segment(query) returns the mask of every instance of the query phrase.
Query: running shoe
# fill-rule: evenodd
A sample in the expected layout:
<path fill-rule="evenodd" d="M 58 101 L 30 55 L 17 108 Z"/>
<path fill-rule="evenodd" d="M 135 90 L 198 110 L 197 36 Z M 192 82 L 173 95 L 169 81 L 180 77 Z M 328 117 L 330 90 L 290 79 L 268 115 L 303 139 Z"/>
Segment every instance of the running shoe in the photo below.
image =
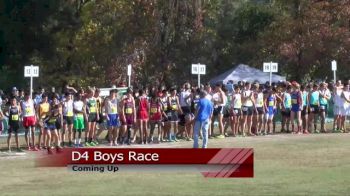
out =
<path fill-rule="evenodd" d="M 17 148 L 17 152 L 22 153 L 24 152 L 21 148 Z"/>
<path fill-rule="evenodd" d="M 90 147 L 92 145 L 88 142 L 85 142 L 85 146 Z"/>
<path fill-rule="evenodd" d="M 77 147 L 84 147 L 84 145 L 82 144 L 77 144 Z"/>
<path fill-rule="evenodd" d="M 223 134 L 216 136 L 214 137 L 217 139 L 225 139 L 225 135 L 221 135 Z"/>
<path fill-rule="evenodd" d="M 96 146 L 96 145 L 93 141 L 89 143 L 90 145 L 90 146 L 94 147 L 92 146 Z"/>

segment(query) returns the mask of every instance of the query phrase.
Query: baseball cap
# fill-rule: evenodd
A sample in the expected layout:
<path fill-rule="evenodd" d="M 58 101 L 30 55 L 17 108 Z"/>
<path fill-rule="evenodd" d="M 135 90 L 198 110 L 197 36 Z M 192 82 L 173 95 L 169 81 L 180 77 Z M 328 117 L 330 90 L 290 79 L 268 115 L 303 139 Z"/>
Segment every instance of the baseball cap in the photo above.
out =
<path fill-rule="evenodd" d="M 15 86 L 14 88 L 13 86 L 12 91 L 18 91 L 18 90 Z"/>

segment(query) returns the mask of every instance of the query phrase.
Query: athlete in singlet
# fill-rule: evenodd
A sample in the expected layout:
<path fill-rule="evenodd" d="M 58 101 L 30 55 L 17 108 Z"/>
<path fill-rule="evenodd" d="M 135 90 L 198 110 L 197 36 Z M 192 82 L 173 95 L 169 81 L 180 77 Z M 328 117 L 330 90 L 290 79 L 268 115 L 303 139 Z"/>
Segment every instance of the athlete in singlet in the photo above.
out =
<path fill-rule="evenodd" d="M 290 117 L 292 104 L 291 101 L 291 93 L 292 87 L 291 85 L 287 85 L 284 94 L 283 92 L 282 101 L 283 99 L 282 108 L 282 112 L 281 110 L 282 118 L 282 127 L 281 132 L 285 132 L 289 133 L 290 132 L 289 128 L 290 122 Z"/>
<path fill-rule="evenodd" d="M 115 89 L 116 90 L 111 90 L 110 93 L 109 97 L 106 98 L 104 104 L 106 114 L 108 130 L 108 134 L 110 145 L 111 146 L 116 146 L 117 144 L 118 138 L 119 132 L 118 134 L 119 120 L 119 104 L 118 106 L 119 101 L 117 98 L 117 92 L 119 92 Z"/>
<path fill-rule="evenodd" d="M 28 149 L 29 150 L 37 151 L 38 150 L 36 146 L 35 145 L 35 129 L 36 119 L 35 114 L 34 103 L 30 96 L 28 92 L 25 93 L 25 98 L 21 103 L 21 109 L 23 117 L 23 127 L 26 129 L 25 134 L 25 138 Z M 31 142 L 30 140 L 31 137 Z"/>
<path fill-rule="evenodd" d="M 171 124 L 169 120 L 171 116 L 171 110 L 169 109 L 168 102 L 168 92 L 167 90 L 163 90 L 161 95 L 160 99 L 165 116 L 163 116 L 162 128 L 163 134 L 161 139 L 161 143 L 163 141 L 168 141 L 168 139 L 170 136 L 170 132 Z"/>
<path fill-rule="evenodd" d="M 96 123 L 95 134 L 93 138 L 94 143 L 97 145 L 99 143 L 98 140 L 99 137 L 103 130 L 107 130 L 106 129 L 104 126 L 105 113 L 104 114 L 103 109 L 104 101 L 100 95 L 100 89 L 96 88 L 95 91 L 94 96 L 96 100 L 96 104 L 99 115 L 99 117 Z"/>
<path fill-rule="evenodd" d="M 240 88 L 237 84 L 234 88 L 234 91 L 232 95 L 231 108 L 231 116 L 230 114 L 231 122 L 231 129 L 234 137 L 238 134 L 240 123 L 242 111 L 242 104 Z"/>
<path fill-rule="evenodd" d="M 87 117 L 86 112 L 86 106 L 83 100 L 83 98 L 81 93 L 77 93 L 76 96 L 75 100 L 73 102 L 73 110 L 74 114 L 73 119 L 73 134 L 74 146 L 77 147 L 83 147 L 83 145 L 81 143 L 81 138 L 82 132 L 86 131 L 85 130 L 85 124 L 84 119 L 88 118 Z M 76 133 L 78 133 L 78 138 L 77 140 Z"/>
<path fill-rule="evenodd" d="M 9 125 L 8 130 L 7 146 L 9 151 L 11 152 L 11 141 L 12 133 L 16 134 L 15 135 L 15 139 L 17 150 L 17 152 L 24 152 L 20 149 L 18 135 L 19 124 L 19 120 L 21 113 L 21 108 L 18 106 L 17 101 L 15 97 L 14 97 L 10 99 L 11 104 L 8 109 L 8 120 L 9 118 L 8 125 Z"/>
<path fill-rule="evenodd" d="M 343 90 L 343 86 L 341 82 L 341 80 L 338 80 L 333 88 L 333 95 L 334 109 L 333 107 L 334 115 L 333 128 L 333 132 L 341 131 L 341 109 L 343 106 L 341 97 Z"/>
<path fill-rule="evenodd" d="M 149 112 L 149 103 L 148 98 L 146 94 L 146 91 L 141 89 L 140 91 L 139 89 L 139 95 L 140 95 L 137 100 L 137 113 L 138 124 L 140 139 L 141 139 L 140 143 L 146 144 L 148 140 L 148 134 L 147 129 L 148 131 Z"/>
<path fill-rule="evenodd" d="M 347 131 L 346 130 L 345 122 L 346 120 L 347 115 L 348 117 L 350 106 L 350 97 L 349 84 L 345 84 L 347 85 L 344 85 L 344 88 L 341 96 L 343 105 L 341 109 L 341 125 L 340 130 L 343 132 Z"/>
<path fill-rule="evenodd" d="M 50 105 L 48 101 L 48 97 L 47 94 L 43 94 L 42 97 L 41 103 L 38 104 L 37 111 L 37 116 L 39 128 L 40 129 L 38 141 L 38 148 L 41 149 L 41 147 L 46 145 L 46 131 L 47 127 L 45 123 L 44 124 L 44 119 L 46 118 L 49 113 L 50 109 Z M 41 142 L 42 138 L 43 140 L 43 145 Z"/>
<path fill-rule="evenodd" d="M 122 109 L 121 107 L 122 116 L 121 114 L 122 124 L 124 128 L 127 132 L 127 144 L 130 145 L 131 143 L 131 128 L 135 128 L 134 127 L 136 120 L 136 114 L 135 101 L 133 97 L 133 93 L 131 89 L 129 89 L 128 88 L 126 97 L 122 102 Z M 122 140 L 122 144 L 124 143 L 125 139 L 123 138 Z M 125 137 L 125 133 L 122 133 L 123 137 Z"/>
<path fill-rule="evenodd" d="M 314 83 L 312 91 L 309 94 L 310 109 L 309 120 L 309 131 L 312 132 L 316 132 L 316 127 L 317 129 L 316 122 L 317 115 L 319 112 L 319 90 L 318 92 L 319 87 L 316 83 L 315 85 Z M 314 123 L 314 128 L 312 131 L 312 123 Z"/>
<path fill-rule="evenodd" d="M 169 142 L 178 141 L 176 137 L 176 136 L 178 132 L 178 117 L 179 113 L 182 114 L 182 111 L 179 103 L 179 99 L 177 95 L 177 92 L 175 88 L 174 88 L 170 90 L 170 95 L 168 98 L 168 110 L 170 110 L 170 114 L 171 114 L 170 118 L 168 120 L 171 122 L 170 129 L 172 124 L 173 128 L 173 132 L 169 134 Z"/>
<path fill-rule="evenodd" d="M 225 138 L 224 131 L 223 119 L 224 109 L 225 106 L 227 101 L 227 98 L 224 92 L 223 92 L 221 84 L 216 84 L 215 89 L 213 96 L 214 107 L 212 121 L 213 122 L 215 122 L 215 119 L 217 119 L 219 127 L 220 134 L 214 137 L 219 139 L 223 139 Z M 212 133 L 212 137 L 214 134 L 214 123 L 211 125 Z"/>
<path fill-rule="evenodd" d="M 69 143 L 68 144 L 71 148 L 73 144 L 72 142 L 73 124 L 74 117 L 73 100 L 72 95 L 68 93 L 66 93 L 65 96 L 65 100 L 63 103 L 63 112 L 64 128 L 62 134 L 62 139 L 61 137 L 62 142 L 62 146 L 66 145 L 65 144 L 65 134 L 68 133 L 68 139 Z"/>
<path fill-rule="evenodd" d="M 290 118 L 292 126 L 292 133 L 295 133 L 302 134 L 302 126 L 301 117 L 302 105 L 303 101 L 302 98 L 302 94 L 300 90 L 300 86 L 297 82 L 293 83 L 293 90 L 291 94 L 291 100 L 292 104 L 291 111 L 291 116 Z M 295 117 L 297 120 L 297 131 L 295 131 L 294 126 L 294 121 Z"/>
<path fill-rule="evenodd" d="M 255 135 L 251 132 L 252 128 L 252 122 L 253 108 L 255 101 L 253 92 L 251 90 L 251 84 L 248 82 L 246 82 L 244 88 L 244 89 L 242 92 L 242 109 L 243 117 L 241 125 L 241 129 L 243 133 L 243 137 L 244 136 L 247 134 L 252 136 Z M 247 131 L 246 130 L 247 127 Z"/>
<path fill-rule="evenodd" d="M 255 106 L 253 122 L 255 129 L 257 135 L 261 135 L 261 131 L 263 123 L 264 113 L 265 115 L 264 106 L 264 100 L 263 87 L 258 84 L 256 84 L 254 90 L 255 88 L 254 96 L 255 102 L 254 106 Z"/>
<path fill-rule="evenodd" d="M 319 93 L 320 91 L 320 108 L 321 126 L 321 133 L 322 131 L 324 133 L 328 131 L 325 129 L 325 125 L 326 115 L 328 108 L 328 103 L 331 97 L 331 94 L 327 87 L 327 83 L 323 82 L 322 84 L 321 82 Z"/>
<path fill-rule="evenodd" d="M 86 132 L 85 143 L 86 146 L 95 146 L 99 143 L 95 140 L 96 136 L 96 124 L 99 120 L 99 110 L 97 106 L 97 100 L 94 96 L 95 91 L 93 90 L 95 89 L 90 89 L 89 88 L 88 93 L 86 100 L 86 107 L 88 118 L 88 131 Z"/>
<path fill-rule="evenodd" d="M 309 92 L 310 88 L 309 84 L 306 88 L 304 85 L 301 85 L 300 89 L 301 89 L 303 104 L 302 102 L 303 109 L 301 113 L 302 120 L 302 124 L 303 132 L 308 133 L 308 120 L 309 102 Z"/>
<path fill-rule="evenodd" d="M 267 91 L 268 93 L 268 94 L 264 102 L 265 111 L 265 116 L 267 128 L 267 130 L 264 126 L 265 133 L 263 134 L 273 134 L 272 124 L 276 110 L 277 106 L 277 94 L 276 96 L 277 91 L 276 88 L 268 87 Z"/>
<path fill-rule="evenodd" d="M 58 128 L 60 128 L 62 121 L 62 115 L 60 112 L 60 105 L 58 104 L 52 104 L 51 110 L 49 116 L 48 114 L 44 121 L 47 125 L 47 137 L 46 144 L 48 152 L 48 154 L 53 154 L 52 150 L 53 148 L 51 145 L 51 137 L 54 140 L 57 152 L 61 152 L 60 141 L 58 133 Z"/>
<path fill-rule="evenodd" d="M 155 93 L 151 95 L 150 106 L 150 112 L 149 110 L 150 116 L 150 133 L 148 141 L 149 143 L 153 142 L 153 137 L 154 131 L 156 124 L 158 127 L 158 143 L 162 141 L 161 140 L 163 137 L 162 126 L 161 127 L 162 121 L 162 116 L 164 116 L 166 115 L 163 110 L 162 104 L 160 100 Z"/>

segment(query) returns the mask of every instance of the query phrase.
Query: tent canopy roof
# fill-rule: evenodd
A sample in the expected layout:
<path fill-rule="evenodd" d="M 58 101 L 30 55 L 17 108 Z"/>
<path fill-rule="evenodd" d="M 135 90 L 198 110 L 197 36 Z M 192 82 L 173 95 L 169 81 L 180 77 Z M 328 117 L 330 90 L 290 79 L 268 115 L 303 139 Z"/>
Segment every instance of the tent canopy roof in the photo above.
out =
<path fill-rule="evenodd" d="M 229 81 L 234 81 L 232 82 L 237 83 L 239 81 L 255 82 L 256 81 L 260 83 L 265 83 L 269 81 L 270 75 L 269 73 L 266 73 L 258 69 L 243 64 L 239 64 L 239 65 L 210 80 L 210 84 L 213 85 L 218 83 L 222 83 L 225 84 Z M 282 76 L 274 74 L 272 74 L 272 82 L 286 81 L 286 78 Z"/>

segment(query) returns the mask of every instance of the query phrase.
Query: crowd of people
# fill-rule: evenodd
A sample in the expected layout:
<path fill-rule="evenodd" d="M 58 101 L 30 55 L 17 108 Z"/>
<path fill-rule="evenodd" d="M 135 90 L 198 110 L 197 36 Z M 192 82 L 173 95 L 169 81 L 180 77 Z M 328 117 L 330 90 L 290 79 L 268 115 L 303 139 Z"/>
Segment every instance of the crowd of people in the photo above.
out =
<path fill-rule="evenodd" d="M 155 88 L 143 88 L 139 90 L 128 88 L 125 93 L 120 94 L 117 89 L 111 89 L 108 97 L 100 97 L 100 89 L 92 87 L 76 89 L 67 85 L 63 93 L 59 94 L 54 92 L 47 93 L 42 88 L 31 97 L 28 92 L 19 93 L 15 86 L 12 90 L 12 95 L 4 96 L 0 100 L 0 120 L 7 119 L 8 134 L 7 143 L 10 152 L 12 137 L 14 134 L 17 150 L 21 152 L 18 136 L 18 131 L 22 126 L 25 130 L 25 140 L 27 150 L 34 151 L 45 149 L 52 155 L 54 148 L 59 153 L 63 147 L 97 146 L 105 138 L 109 146 L 170 142 L 175 142 L 180 139 L 194 142 L 193 147 L 198 148 L 198 141 L 202 138 L 202 147 L 207 148 L 209 138 L 223 139 L 226 137 L 267 135 L 276 133 L 276 115 L 280 113 L 282 117 L 281 132 L 297 134 L 305 134 L 323 132 L 328 132 L 325 123 L 330 104 L 333 104 L 334 112 L 333 131 L 346 132 L 346 118 L 350 113 L 350 80 L 344 86 L 340 80 L 333 85 L 329 87 L 326 82 L 312 83 L 301 85 L 296 82 L 284 82 L 272 85 L 246 82 L 240 82 L 233 86 L 232 91 L 228 91 L 226 87 L 219 84 L 212 86 L 208 84 L 198 87 L 191 87 L 189 83 L 185 83 L 181 88 L 168 88 L 163 87 Z M 100 138 L 101 132 L 108 130 L 106 137 Z M 39 134 L 35 134 L 35 130 L 39 130 Z M 219 129 L 214 129 L 216 124 Z"/>

